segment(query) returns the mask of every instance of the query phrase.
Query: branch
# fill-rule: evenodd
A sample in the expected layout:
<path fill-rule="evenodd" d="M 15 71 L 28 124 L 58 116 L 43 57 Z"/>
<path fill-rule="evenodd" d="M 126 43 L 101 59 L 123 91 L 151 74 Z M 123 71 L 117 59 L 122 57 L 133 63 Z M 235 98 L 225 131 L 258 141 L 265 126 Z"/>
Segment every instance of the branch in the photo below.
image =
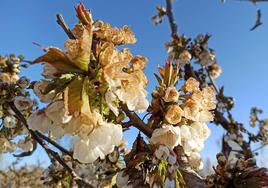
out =
<path fill-rule="evenodd" d="M 124 104 L 120 106 L 122 107 L 122 109 L 126 114 L 129 118 L 132 123 L 132 125 L 138 129 L 148 137 L 150 138 L 152 134 L 152 132 L 151 128 L 148 127 L 140 118 L 135 112 L 129 110 L 127 106 Z"/>
<path fill-rule="evenodd" d="M 38 131 L 35 131 L 36 134 L 44 140 L 51 144 L 52 145 L 65 154 L 70 156 L 71 157 L 73 156 L 73 152 L 69 151 L 60 145 L 56 142 L 52 140 L 46 136 L 42 134 Z"/>
<path fill-rule="evenodd" d="M 27 123 L 27 121 L 23 115 L 15 106 L 13 102 L 8 103 L 8 104 L 12 110 L 13 110 L 16 115 L 15 117 L 20 121 L 22 122 L 22 123 L 27 129 L 31 135 L 33 139 L 37 141 L 45 150 L 46 152 L 52 160 L 56 160 L 58 162 L 71 174 L 73 178 L 79 185 L 91 188 L 95 188 L 93 186 L 88 183 L 76 174 L 73 169 L 66 164 L 64 160 L 62 160 L 58 153 L 49 148 L 49 146 L 45 143 L 43 139 L 39 137 L 40 133 L 37 132 L 30 129 Z"/>
<path fill-rule="evenodd" d="M 267 146 L 268 145 L 263 144 L 265 145 L 260 146 L 252 151 L 253 153 L 258 151 L 259 150 L 260 150 Z"/>
<path fill-rule="evenodd" d="M 166 0 L 166 14 L 168 18 L 171 30 L 171 35 L 173 38 L 177 38 L 178 36 L 178 28 L 174 18 L 172 6 L 172 0 Z"/>
<path fill-rule="evenodd" d="M 66 23 L 65 22 L 63 16 L 61 14 L 58 14 L 56 15 L 57 19 L 57 23 L 61 26 L 64 31 L 68 36 L 70 39 L 76 39 L 75 35 L 73 33 Z"/>

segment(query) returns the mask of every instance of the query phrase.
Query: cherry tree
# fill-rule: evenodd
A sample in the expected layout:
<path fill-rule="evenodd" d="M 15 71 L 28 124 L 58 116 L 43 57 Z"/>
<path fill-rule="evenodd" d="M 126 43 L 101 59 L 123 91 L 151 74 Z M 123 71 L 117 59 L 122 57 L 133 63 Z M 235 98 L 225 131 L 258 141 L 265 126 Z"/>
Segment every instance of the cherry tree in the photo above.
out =
<path fill-rule="evenodd" d="M 166 18 L 170 24 L 171 38 L 166 44 L 167 58 L 154 74 L 157 84 L 151 94 L 152 100 L 147 100 L 149 93 L 145 90 L 148 81 L 144 72 L 147 60 L 144 56 L 132 54 L 130 50 L 121 46 L 136 43 L 136 37 L 128 26 L 117 28 L 100 20 L 94 20 L 94 14 L 85 8 L 81 3 L 76 6 L 77 24 L 71 29 L 65 22 L 62 15 L 57 15 L 57 21 L 69 38 L 64 44 L 64 50 L 54 47 L 43 48 L 44 54 L 32 61 L 27 61 L 21 56 L 12 55 L 0 57 L 0 115 L 2 122 L 0 133 L 0 153 L 12 153 L 19 149 L 23 151 L 16 157 L 25 157 L 33 154 L 38 144 L 44 149 L 51 160 L 51 164 L 40 179 L 46 187 L 154 187 L 216 187 L 266 187 L 268 183 L 267 169 L 258 167 L 255 159 L 256 151 L 252 149 L 251 144 L 258 142 L 265 146 L 268 141 L 267 130 L 268 120 L 259 118 L 260 110 L 252 107 L 250 125 L 258 129 L 255 134 L 247 130 L 243 124 L 235 120 L 231 112 L 234 105 L 233 98 L 225 95 L 223 87 L 218 88 L 214 81 L 221 73 L 221 69 L 216 60 L 214 51 L 209 46 L 210 34 L 200 35 L 192 39 L 180 34 L 174 19 L 171 0 L 166 0 L 166 5 L 157 7 L 157 13 L 151 20 L 156 24 L 160 24 Z M 222 141 L 222 151 L 216 155 L 218 164 L 214 168 L 213 174 L 202 178 L 198 173 L 203 167 L 200 152 L 205 147 L 204 143 L 210 135 L 209 122 L 222 127 L 225 131 Z M 43 64 L 43 79 L 31 81 L 26 77 L 19 77 L 21 68 L 30 68 L 34 64 Z M 140 131 L 131 148 L 127 149 L 123 134 L 133 126 Z M 69 136 L 72 140 L 70 147 L 65 149 L 58 141 L 64 136 Z M 41 110 L 34 98 L 37 97 L 45 105 Z M 146 114 L 143 118 L 140 113 Z"/>

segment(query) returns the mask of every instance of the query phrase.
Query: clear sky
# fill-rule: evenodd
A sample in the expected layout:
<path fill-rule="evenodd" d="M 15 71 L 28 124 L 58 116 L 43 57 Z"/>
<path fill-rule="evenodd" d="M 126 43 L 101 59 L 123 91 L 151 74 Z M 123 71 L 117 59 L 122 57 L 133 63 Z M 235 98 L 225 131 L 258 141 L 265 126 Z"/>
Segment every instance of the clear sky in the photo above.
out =
<path fill-rule="evenodd" d="M 208 33 L 213 35 L 210 41 L 210 46 L 216 50 L 217 59 L 223 70 L 223 74 L 217 81 L 218 86 L 225 85 L 225 94 L 235 97 L 236 103 L 233 113 L 237 120 L 246 123 L 248 123 L 250 107 L 255 106 L 262 108 L 268 117 L 268 102 L 267 97 L 268 89 L 267 85 L 268 79 L 267 69 L 268 71 L 268 39 L 267 35 L 268 27 L 268 3 L 255 6 L 251 3 L 229 0 L 224 4 L 220 3 L 220 0 L 176 0 L 174 6 L 175 18 L 179 26 L 179 32 L 185 34 L 190 37 L 194 37 L 200 33 Z M 32 44 L 33 41 L 41 44 L 46 47 L 51 45 L 62 48 L 67 37 L 57 24 L 55 17 L 56 13 L 62 13 L 67 23 L 72 27 L 77 21 L 74 10 L 74 6 L 81 1 L 75 0 L 23 0 L 0 0 L 0 54 L 4 55 L 9 53 L 24 54 L 26 59 L 31 60 L 42 54 L 41 50 Z M 155 5 L 164 5 L 164 0 L 147 1 L 143 0 L 128 1 L 124 0 L 83 0 L 82 2 L 91 10 L 95 19 L 100 19 L 106 22 L 110 22 L 114 26 L 120 27 L 126 24 L 130 26 L 135 33 L 138 41 L 134 46 L 128 46 L 134 54 L 138 54 L 146 56 L 149 60 L 146 71 L 150 82 L 147 89 L 150 91 L 155 87 L 156 81 L 152 75 L 156 70 L 157 64 L 162 64 L 167 56 L 165 51 L 164 44 L 170 37 L 170 30 L 166 20 L 160 26 L 154 26 L 151 22 L 151 17 L 156 14 Z M 203 157 L 210 157 L 214 158 L 219 148 L 217 141 L 223 133 L 222 130 L 214 125 L 209 125 L 212 130 L 212 135 L 207 142 L 205 150 L 202 153 Z M 255 24 L 256 12 L 258 8 L 262 9 L 264 24 L 253 32 L 248 31 Z M 33 66 L 29 70 L 22 72 L 34 80 L 40 79 L 40 66 Z M 39 148 L 35 155 L 25 160 L 32 161 L 38 157 L 42 161 L 47 159 L 44 153 Z M 126 132 L 126 139 L 133 140 L 136 133 L 135 131 Z M 10 155 L 5 157 L 11 159 Z"/>

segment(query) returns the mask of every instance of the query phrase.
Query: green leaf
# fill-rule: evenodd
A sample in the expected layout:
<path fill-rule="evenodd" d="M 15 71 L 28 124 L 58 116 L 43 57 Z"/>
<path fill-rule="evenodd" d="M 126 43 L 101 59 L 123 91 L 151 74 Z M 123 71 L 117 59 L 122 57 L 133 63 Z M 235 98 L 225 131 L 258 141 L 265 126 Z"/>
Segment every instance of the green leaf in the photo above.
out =
<path fill-rule="evenodd" d="M 44 91 L 43 94 L 47 95 L 50 91 L 55 90 L 56 93 L 58 93 L 64 90 L 70 82 L 74 79 L 74 75 L 72 74 L 65 74 L 61 76 L 61 77 L 53 79 L 47 86 Z"/>
<path fill-rule="evenodd" d="M 84 98 L 85 92 L 83 87 L 85 79 L 84 77 L 78 76 L 68 85 L 64 92 L 64 99 L 65 103 L 67 106 L 68 112 L 72 115 L 77 116 L 81 113 L 81 109 L 84 103 Z"/>

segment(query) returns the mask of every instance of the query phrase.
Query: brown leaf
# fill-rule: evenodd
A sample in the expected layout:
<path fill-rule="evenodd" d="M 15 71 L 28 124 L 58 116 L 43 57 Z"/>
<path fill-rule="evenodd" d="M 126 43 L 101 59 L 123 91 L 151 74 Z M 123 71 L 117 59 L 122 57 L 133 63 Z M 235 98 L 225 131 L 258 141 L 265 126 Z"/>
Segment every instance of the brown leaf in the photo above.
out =
<path fill-rule="evenodd" d="M 82 71 L 80 70 L 74 65 L 72 63 L 65 53 L 59 49 L 57 48 L 48 48 L 46 54 L 43 54 L 45 55 L 39 57 L 32 62 L 32 64 L 36 64 L 39 63 L 44 62 L 48 63 L 54 67 L 60 72 L 63 74 L 66 73 L 72 72 L 76 72 L 81 73 Z"/>

